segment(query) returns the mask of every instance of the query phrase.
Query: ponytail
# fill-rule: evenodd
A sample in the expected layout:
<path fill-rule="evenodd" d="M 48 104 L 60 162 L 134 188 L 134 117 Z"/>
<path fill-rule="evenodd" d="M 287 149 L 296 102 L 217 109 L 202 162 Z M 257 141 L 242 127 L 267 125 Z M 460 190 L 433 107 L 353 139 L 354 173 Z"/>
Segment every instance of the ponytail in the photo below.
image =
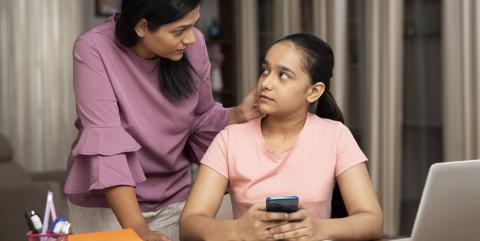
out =
<path fill-rule="evenodd" d="M 326 90 L 319 99 L 317 104 L 317 108 L 315 113 L 320 117 L 329 119 L 337 121 L 344 123 L 344 120 L 343 115 L 335 100 L 333 96 L 329 90 Z"/>
<path fill-rule="evenodd" d="M 302 33 L 295 34 L 289 35 L 277 41 L 277 42 L 286 41 L 293 43 L 297 48 L 301 50 L 303 54 L 302 63 L 307 74 L 309 74 L 312 84 L 319 82 L 325 83 L 325 91 L 318 101 L 315 113 L 320 117 L 338 121 L 344 123 L 343 115 L 330 91 L 330 80 L 333 74 L 334 62 L 334 56 L 333 51 L 327 43 L 314 35 Z"/>

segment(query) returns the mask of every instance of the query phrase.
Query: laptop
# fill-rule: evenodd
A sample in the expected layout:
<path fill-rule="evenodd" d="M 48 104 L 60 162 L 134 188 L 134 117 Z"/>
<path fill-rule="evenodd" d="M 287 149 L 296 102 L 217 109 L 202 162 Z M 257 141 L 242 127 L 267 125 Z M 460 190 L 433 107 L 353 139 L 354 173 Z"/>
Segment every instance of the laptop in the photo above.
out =
<path fill-rule="evenodd" d="M 469 161 L 462 161 L 438 163 L 432 165 L 429 171 L 428 175 L 416 217 L 411 237 L 406 239 L 398 239 L 397 241 L 480 241 L 480 160 L 471 160 Z"/>

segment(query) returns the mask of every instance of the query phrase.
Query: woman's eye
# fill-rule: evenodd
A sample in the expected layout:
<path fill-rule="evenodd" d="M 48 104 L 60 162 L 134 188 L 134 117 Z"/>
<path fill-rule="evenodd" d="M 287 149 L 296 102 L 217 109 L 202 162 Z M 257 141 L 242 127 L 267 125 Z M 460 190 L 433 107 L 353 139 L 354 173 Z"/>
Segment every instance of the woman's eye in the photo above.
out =
<path fill-rule="evenodd" d="M 263 69 L 261 76 L 262 75 L 268 75 L 269 73 L 270 72 L 266 69 Z"/>
<path fill-rule="evenodd" d="M 284 73 L 281 73 L 280 75 L 280 79 L 283 80 L 289 79 L 289 76 Z"/>
<path fill-rule="evenodd" d="M 182 35 L 184 30 L 176 30 L 178 31 L 174 31 L 173 34 L 178 37 L 178 36 Z"/>

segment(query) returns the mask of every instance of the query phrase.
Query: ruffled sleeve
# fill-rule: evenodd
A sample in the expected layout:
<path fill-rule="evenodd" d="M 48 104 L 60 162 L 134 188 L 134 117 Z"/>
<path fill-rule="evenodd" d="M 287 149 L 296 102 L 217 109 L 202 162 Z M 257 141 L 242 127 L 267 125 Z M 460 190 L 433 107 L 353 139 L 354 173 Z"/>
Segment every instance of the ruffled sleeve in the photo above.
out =
<path fill-rule="evenodd" d="M 124 128 L 120 127 L 99 127 L 101 128 L 90 127 L 82 130 L 80 137 L 78 141 L 74 147 L 72 151 L 72 155 L 112 155 L 121 153 L 126 152 L 133 152 L 139 150 L 141 147 L 130 134 L 127 133 Z"/>
<path fill-rule="evenodd" d="M 147 180 L 135 152 L 141 148 L 140 144 L 122 127 L 118 102 L 102 61 L 97 50 L 89 39 L 80 37 L 75 43 L 73 55 L 74 59 L 74 88 L 78 118 L 79 135 L 72 149 L 67 169 L 68 173 L 64 191 L 69 194 L 82 193 L 87 193 L 91 191 L 100 190 L 113 186 L 124 185 L 133 186 Z"/>
<path fill-rule="evenodd" d="M 84 193 L 97 190 L 101 190 L 109 187 L 122 185 L 133 186 L 146 180 L 145 176 L 139 161 L 134 153 L 142 147 L 121 127 L 113 127 L 111 128 L 87 128 L 81 131 L 81 134 L 72 151 L 71 163 L 69 174 L 66 185 L 66 193 Z"/>

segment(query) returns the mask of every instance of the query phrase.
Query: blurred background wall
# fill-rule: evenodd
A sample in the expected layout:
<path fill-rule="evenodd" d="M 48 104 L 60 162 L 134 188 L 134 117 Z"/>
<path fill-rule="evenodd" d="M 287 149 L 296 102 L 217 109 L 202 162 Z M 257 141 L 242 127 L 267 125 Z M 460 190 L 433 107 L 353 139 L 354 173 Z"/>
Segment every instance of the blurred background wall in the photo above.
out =
<path fill-rule="evenodd" d="M 436 162 L 480 158 L 480 2 L 474 0 L 204 0 L 201 10 L 202 16 L 199 27 L 205 33 L 209 49 L 220 49 L 224 60 L 219 68 L 221 78 L 214 77 L 214 97 L 228 107 L 235 105 L 250 88 L 255 86 L 262 58 L 269 46 L 277 39 L 290 33 L 305 32 L 314 34 L 326 40 L 334 49 L 336 60 L 332 91 L 346 117 L 346 123 L 369 158 L 369 169 L 385 215 L 385 234 L 393 236 L 398 234 L 409 235 L 411 230 L 429 166 Z M 76 133 L 73 125 L 75 110 L 71 82 L 71 53 L 74 39 L 80 33 L 105 20 L 110 13 L 99 8 L 100 3 L 116 5 L 114 0 L 0 0 L 0 132 L 9 139 L 15 150 L 14 160 L 30 172 L 40 172 L 64 169 L 71 143 Z"/>
<path fill-rule="evenodd" d="M 72 90 L 72 62 L 71 53 L 74 39 L 84 29 L 82 1 L 74 0 L 0 0 L 0 133 L 4 134 L 10 140 L 15 150 L 15 160 L 30 171 L 40 171 L 64 168 L 66 159 L 75 131 L 72 127 L 75 111 Z"/>

